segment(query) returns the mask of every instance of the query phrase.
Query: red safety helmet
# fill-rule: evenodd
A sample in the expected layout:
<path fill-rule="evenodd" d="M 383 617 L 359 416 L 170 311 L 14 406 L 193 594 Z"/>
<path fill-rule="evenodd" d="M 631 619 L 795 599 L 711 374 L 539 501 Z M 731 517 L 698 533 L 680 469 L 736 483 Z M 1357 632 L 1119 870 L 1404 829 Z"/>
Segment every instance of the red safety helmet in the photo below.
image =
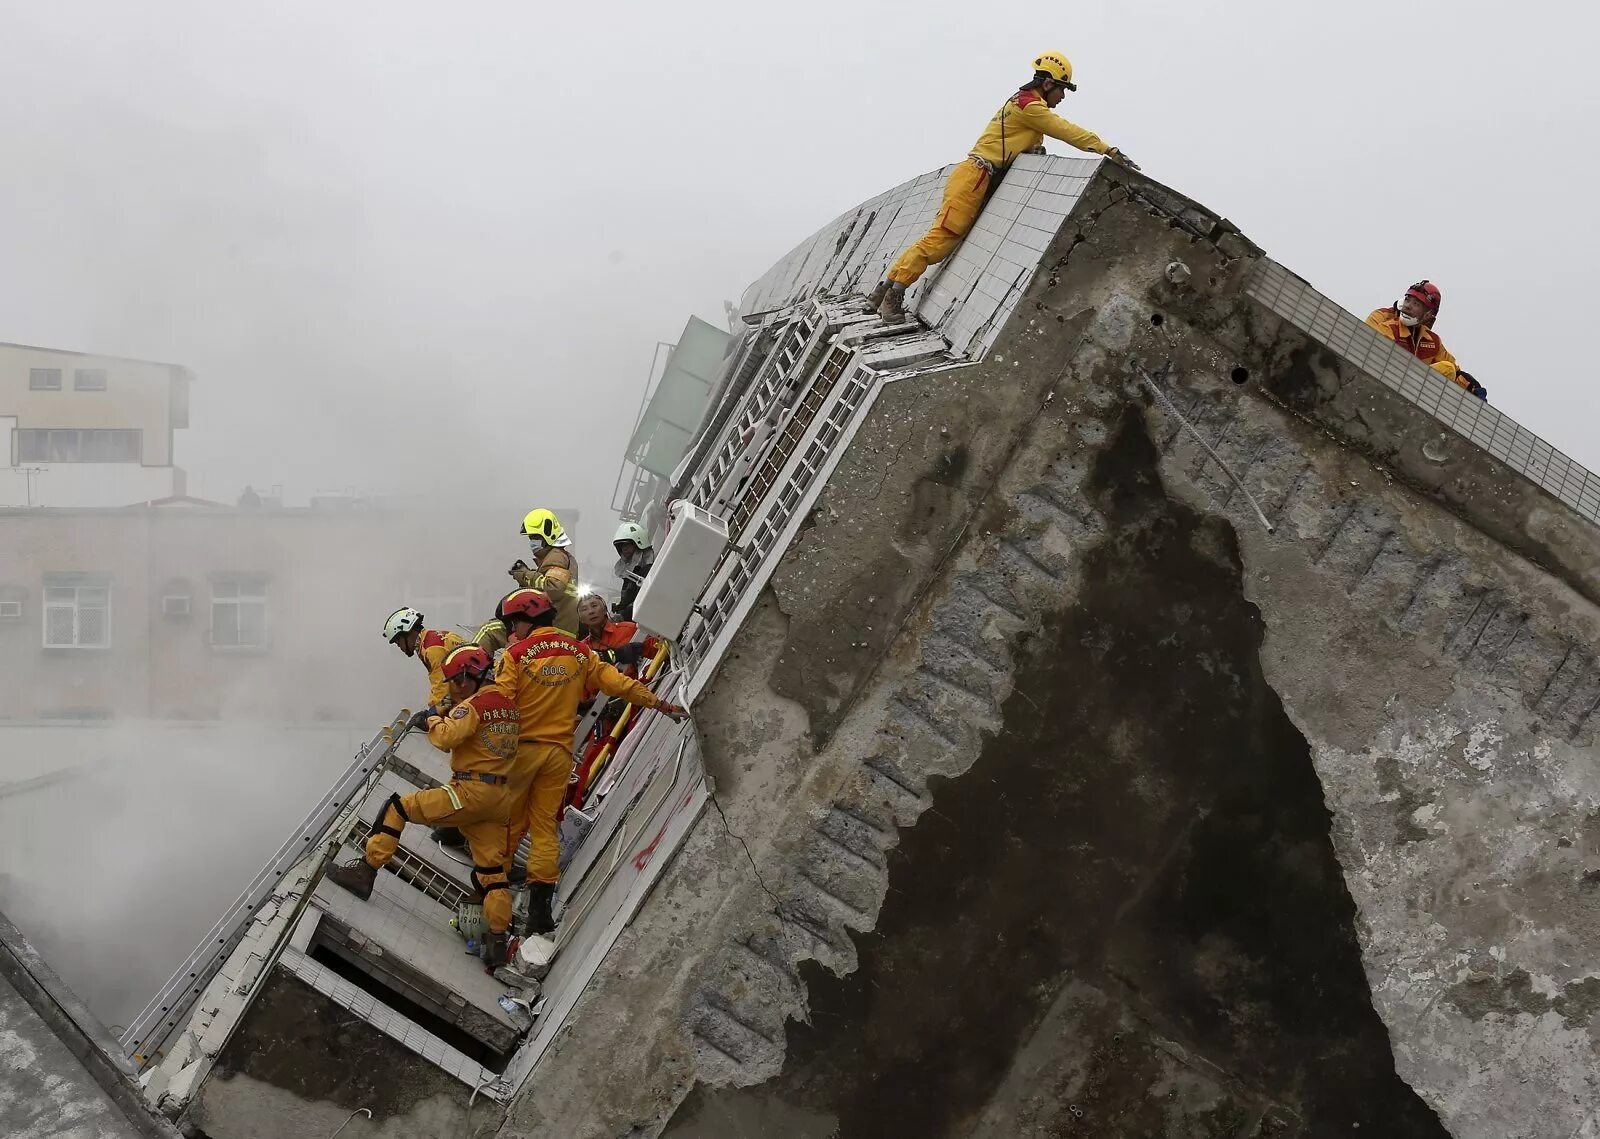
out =
<path fill-rule="evenodd" d="M 1425 307 L 1430 315 L 1437 316 L 1442 300 L 1442 296 L 1438 287 L 1428 280 L 1424 279 L 1414 284 L 1408 288 L 1406 295 L 1415 299 Z"/>
<path fill-rule="evenodd" d="M 456 648 L 447 655 L 441 666 L 441 673 L 444 679 L 448 681 L 464 676 L 473 679 L 484 680 L 491 674 L 493 669 L 493 662 L 488 652 L 476 644 L 468 644 Z"/>
<path fill-rule="evenodd" d="M 503 599 L 500 605 L 502 619 L 508 626 L 515 618 L 530 621 L 537 625 L 547 624 L 555 612 L 555 605 L 546 594 L 536 589 L 526 588 L 514 591 Z"/>

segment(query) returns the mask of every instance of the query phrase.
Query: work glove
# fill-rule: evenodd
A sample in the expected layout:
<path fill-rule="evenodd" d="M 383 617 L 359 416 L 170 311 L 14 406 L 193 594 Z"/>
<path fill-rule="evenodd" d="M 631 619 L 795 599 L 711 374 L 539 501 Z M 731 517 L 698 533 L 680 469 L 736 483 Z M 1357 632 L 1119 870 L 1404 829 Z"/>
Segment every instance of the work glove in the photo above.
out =
<path fill-rule="evenodd" d="M 644 644 L 640 642 L 623 645 L 613 650 L 614 663 L 620 665 L 634 665 L 640 662 L 644 653 Z"/>
<path fill-rule="evenodd" d="M 426 729 L 429 718 L 438 714 L 436 709 L 429 707 L 416 712 L 407 723 L 407 728 L 411 730 Z"/>
<path fill-rule="evenodd" d="M 526 572 L 529 568 L 523 560 L 517 559 L 508 570 L 508 575 L 514 578 L 521 572 Z"/>
<path fill-rule="evenodd" d="M 1113 147 L 1107 152 L 1106 157 L 1127 169 L 1137 172 L 1142 168 L 1118 148 Z"/>
<path fill-rule="evenodd" d="M 688 710 L 682 706 L 668 702 L 662 702 L 657 706 L 657 710 L 676 722 L 680 722 L 688 717 Z"/>

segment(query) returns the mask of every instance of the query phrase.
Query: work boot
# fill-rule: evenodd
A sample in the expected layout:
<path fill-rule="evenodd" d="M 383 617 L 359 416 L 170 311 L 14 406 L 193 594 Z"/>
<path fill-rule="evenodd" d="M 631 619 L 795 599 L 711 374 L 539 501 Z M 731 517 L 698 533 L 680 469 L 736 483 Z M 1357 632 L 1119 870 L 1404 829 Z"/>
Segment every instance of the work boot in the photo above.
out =
<path fill-rule="evenodd" d="M 465 837 L 457 827 L 433 827 L 432 834 L 433 840 L 442 846 L 460 849 L 465 848 L 467 844 Z"/>
<path fill-rule="evenodd" d="M 484 937 L 482 943 L 482 958 L 487 970 L 491 972 L 508 962 L 508 935 L 506 931 L 490 931 Z"/>
<path fill-rule="evenodd" d="M 908 319 L 904 305 L 906 286 L 898 283 L 892 283 L 885 291 L 877 311 L 879 317 L 887 323 L 903 323 Z"/>
<path fill-rule="evenodd" d="M 556 887 L 553 883 L 529 882 L 529 905 L 527 923 L 528 933 L 535 935 L 545 935 L 554 931 L 556 924 L 553 918 L 552 908 Z"/>
<path fill-rule="evenodd" d="M 890 287 L 890 283 L 886 278 L 878 284 L 866 297 L 866 304 L 868 312 L 875 312 L 881 305 Z"/>
<path fill-rule="evenodd" d="M 379 869 L 372 866 L 364 858 L 329 868 L 325 874 L 326 879 L 347 890 L 363 900 L 370 899 Z"/>

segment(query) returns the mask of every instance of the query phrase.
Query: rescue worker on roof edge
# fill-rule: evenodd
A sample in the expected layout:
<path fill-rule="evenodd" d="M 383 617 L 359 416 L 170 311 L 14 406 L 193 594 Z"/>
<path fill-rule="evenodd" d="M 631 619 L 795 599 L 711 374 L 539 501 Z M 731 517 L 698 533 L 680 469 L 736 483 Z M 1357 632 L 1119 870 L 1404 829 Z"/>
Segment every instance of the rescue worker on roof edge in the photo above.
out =
<path fill-rule="evenodd" d="M 384 626 L 384 638 L 409 657 L 418 656 L 429 676 L 428 706 L 442 713 L 448 709 L 451 699 L 450 691 L 442 675 L 441 665 L 450 652 L 466 643 L 460 635 L 451 631 L 430 630 L 424 627 L 424 615 L 411 607 L 403 606 L 389 615 Z"/>
<path fill-rule="evenodd" d="M 1442 301 L 1442 294 L 1436 285 L 1425 279 L 1412 285 L 1393 306 L 1374 310 L 1366 319 L 1366 323 L 1441 375 L 1469 391 L 1477 386 L 1470 376 L 1463 382 L 1457 360 L 1444 346 L 1441 339 L 1433 329 Z"/>
<path fill-rule="evenodd" d="M 370 899 L 379 871 L 394 856 L 404 825 L 409 822 L 460 828 L 474 862 L 470 878 L 480 898 L 489 932 L 484 941 L 483 958 L 491 970 L 506 961 L 512 906 L 507 883 L 507 822 L 513 805 L 510 774 L 518 749 L 518 711 L 510 693 L 490 682 L 493 667 L 488 653 L 477 644 L 455 647 L 440 667 L 456 704 L 447 716 L 419 711 L 409 726 L 426 728 L 430 744 L 451 754 L 451 782 L 405 795 L 392 794 L 379 811 L 361 859 L 328 869 L 326 878 L 363 899 Z"/>
<path fill-rule="evenodd" d="M 904 296 L 907 288 L 921 277 L 928 266 L 949 257 L 975 223 L 996 177 L 1004 172 L 1019 154 L 1033 150 L 1048 136 L 1085 151 L 1101 154 L 1136 172 L 1139 165 L 1095 134 L 1053 113 L 1068 91 L 1076 91 L 1071 63 L 1062 52 L 1046 52 L 1033 61 L 1034 78 L 1003 104 L 986 126 L 965 161 L 956 166 L 947 179 L 940 207 L 929 230 L 920 240 L 900 254 L 883 280 L 868 297 L 868 304 L 887 322 L 905 321 Z"/>
<path fill-rule="evenodd" d="M 685 708 L 662 700 L 646 686 L 627 677 L 573 637 L 550 624 L 555 609 L 550 599 L 539 590 L 527 589 L 515 591 L 501 605 L 512 639 L 495 672 L 495 683 L 513 696 L 519 712 L 519 742 L 512 774 L 512 804 L 505 849 L 513 859 L 524 833 L 531 833 L 531 848 L 525 875 L 530 887 L 529 933 L 544 934 L 554 930 L 552 910 L 558 876 L 557 815 L 564 803 L 573 767 L 572 747 L 577 726 L 577 708 L 587 691 L 595 689 L 643 708 L 654 708 L 677 720 L 686 716 Z"/>
<path fill-rule="evenodd" d="M 520 587 L 536 589 L 550 597 L 556 606 L 554 626 L 574 635 L 577 631 L 578 568 L 575 556 L 571 551 L 571 539 L 567 536 L 556 515 L 546 508 L 536 508 L 524 516 L 520 532 L 527 536 L 536 564 L 531 568 L 519 559 L 508 572 Z"/>

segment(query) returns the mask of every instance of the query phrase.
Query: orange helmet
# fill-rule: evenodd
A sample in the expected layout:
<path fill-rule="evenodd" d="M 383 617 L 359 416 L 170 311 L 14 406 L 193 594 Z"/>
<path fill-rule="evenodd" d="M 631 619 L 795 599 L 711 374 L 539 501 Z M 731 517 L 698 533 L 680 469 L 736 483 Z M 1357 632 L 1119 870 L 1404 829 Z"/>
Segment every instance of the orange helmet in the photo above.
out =
<path fill-rule="evenodd" d="M 500 605 L 500 612 L 503 620 L 509 625 L 511 621 L 519 619 L 529 621 L 537 625 L 547 624 L 549 619 L 554 616 L 555 606 L 546 594 L 536 589 L 526 588 L 514 591 L 503 599 Z"/>
<path fill-rule="evenodd" d="M 447 655 L 441 665 L 441 674 L 445 680 L 453 680 L 464 675 L 471 679 L 484 680 L 491 674 L 493 669 L 493 662 L 487 651 L 474 643 L 457 647 Z"/>

